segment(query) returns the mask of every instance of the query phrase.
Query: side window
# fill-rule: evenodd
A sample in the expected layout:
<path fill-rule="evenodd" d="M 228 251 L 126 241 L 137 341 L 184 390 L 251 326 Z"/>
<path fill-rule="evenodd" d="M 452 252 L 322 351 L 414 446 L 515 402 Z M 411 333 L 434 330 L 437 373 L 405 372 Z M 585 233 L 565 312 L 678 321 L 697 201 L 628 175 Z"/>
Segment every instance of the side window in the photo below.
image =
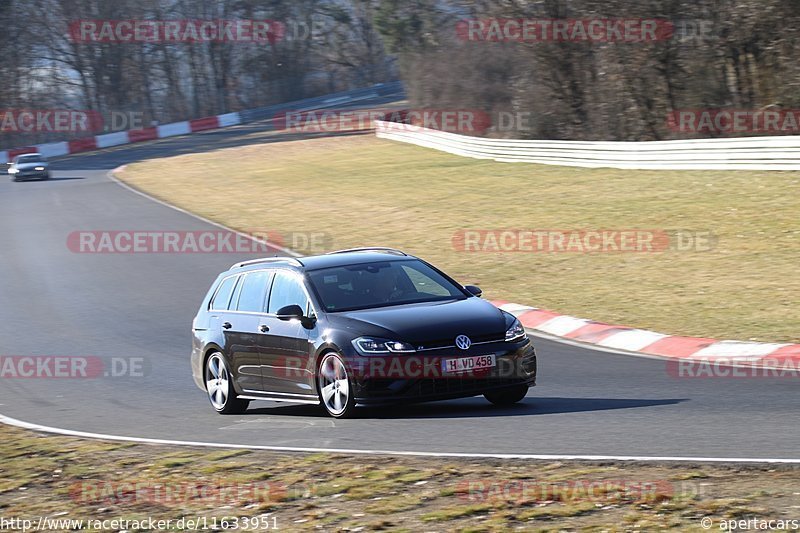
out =
<path fill-rule="evenodd" d="M 263 312 L 266 291 L 271 274 L 263 270 L 246 274 L 242 283 L 241 293 L 238 302 L 237 310 L 247 312 Z"/>
<path fill-rule="evenodd" d="M 299 305 L 303 310 L 307 312 L 308 306 L 308 301 L 300 279 L 297 275 L 284 271 L 280 271 L 275 274 L 275 278 L 270 295 L 268 310 L 269 313 L 274 314 L 283 307 L 290 305 Z"/>
<path fill-rule="evenodd" d="M 239 276 L 235 287 L 231 299 L 230 303 L 228 307 L 229 310 L 235 310 L 238 304 L 241 293 L 243 282 L 244 276 Z"/>
<path fill-rule="evenodd" d="M 220 285 L 216 293 L 212 299 L 210 306 L 210 310 L 225 310 L 229 309 L 229 303 L 237 280 L 237 276 L 232 276 L 225 279 Z"/>

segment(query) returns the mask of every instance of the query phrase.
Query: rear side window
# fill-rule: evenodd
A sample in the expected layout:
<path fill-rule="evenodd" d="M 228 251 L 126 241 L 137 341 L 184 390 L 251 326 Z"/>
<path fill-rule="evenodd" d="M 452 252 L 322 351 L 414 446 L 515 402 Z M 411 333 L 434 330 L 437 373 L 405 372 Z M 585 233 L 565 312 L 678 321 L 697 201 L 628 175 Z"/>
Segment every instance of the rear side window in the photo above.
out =
<path fill-rule="evenodd" d="M 306 312 L 308 308 L 308 300 L 300 279 L 298 276 L 284 271 L 276 273 L 269 301 L 268 312 L 275 315 L 280 308 L 290 305 L 298 305 Z"/>
<path fill-rule="evenodd" d="M 232 276 L 225 279 L 220 285 L 211 302 L 210 309 L 215 310 L 228 310 L 231 298 L 237 278 L 237 276 Z"/>
<path fill-rule="evenodd" d="M 267 286 L 270 278 L 270 273 L 265 271 L 259 271 L 246 274 L 242 286 L 240 297 L 239 297 L 237 310 L 245 312 L 263 312 Z"/>

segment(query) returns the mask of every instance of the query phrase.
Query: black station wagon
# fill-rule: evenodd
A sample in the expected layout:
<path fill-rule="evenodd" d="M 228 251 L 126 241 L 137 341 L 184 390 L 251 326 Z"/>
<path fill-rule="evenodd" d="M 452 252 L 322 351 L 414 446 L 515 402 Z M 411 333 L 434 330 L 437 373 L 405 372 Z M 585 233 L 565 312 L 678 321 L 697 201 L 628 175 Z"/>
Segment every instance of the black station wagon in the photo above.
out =
<path fill-rule="evenodd" d="M 522 325 L 515 317 L 480 298 L 481 290 L 474 286 L 462 286 L 441 271 L 420 259 L 390 248 L 360 248 L 311 257 L 272 257 L 238 263 L 218 277 L 206 296 L 193 323 L 192 369 L 195 383 L 206 392 L 215 411 L 224 414 L 242 413 L 252 400 L 320 404 L 334 417 L 350 417 L 358 405 L 429 401 L 484 395 L 492 404 L 507 405 L 521 401 L 536 381 L 536 355 Z"/>

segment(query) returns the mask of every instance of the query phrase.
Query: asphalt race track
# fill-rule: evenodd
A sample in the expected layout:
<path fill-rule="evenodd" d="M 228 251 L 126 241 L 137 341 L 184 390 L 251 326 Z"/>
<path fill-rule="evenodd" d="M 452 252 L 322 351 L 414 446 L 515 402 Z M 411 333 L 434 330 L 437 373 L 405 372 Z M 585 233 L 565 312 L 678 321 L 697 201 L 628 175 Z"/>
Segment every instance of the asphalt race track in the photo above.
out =
<path fill-rule="evenodd" d="M 122 436 L 241 445 L 447 453 L 569 455 L 704 458 L 800 459 L 797 381 L 790 379 L 678 379 L 669 375 L 664 361 L 617 355 L 540 340 L 536 341 L 540 360 L 540 383 L 522 404 L 509 408 L 493 408 L 482 398 L 379 409 L 363 409 L 359 419 L 336 421 L 323 414 L 321 408 L 254 402 L 246 415 L 222 417 L 213 412 L 204 393 L 194 386 L 189 370 L 190 324 L 200 300 L 217 273 L 244 257 L 230 254 L 78 254 L 67 249 L 67 234 L 84 230 L 211 230 L 209 224 L 127 190 L 106 176 L 109 169 L 140 159 L 211 150 L 253 141 L 244 137 L 259 125 L 237 127 L 56 160 L 52 181 L 13 183 L 5 177 L 0 181 L 0 235 L 2 295 L 0 310 L 1 356 L 56 355 L 143 358 L 145 376 L 89 379 L 0 379 L 0 414 L 47 427 Z"/>

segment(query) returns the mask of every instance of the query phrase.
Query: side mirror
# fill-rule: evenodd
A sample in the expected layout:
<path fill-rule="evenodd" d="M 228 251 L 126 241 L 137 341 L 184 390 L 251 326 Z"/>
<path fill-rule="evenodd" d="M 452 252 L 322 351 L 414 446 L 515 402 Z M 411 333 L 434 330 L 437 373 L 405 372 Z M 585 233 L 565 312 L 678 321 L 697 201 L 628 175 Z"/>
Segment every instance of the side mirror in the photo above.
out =
<path fill-rule="evenodd" d="M 294 319 L 300 320 L 304 319 L 304 313 L 302 309 L 299 305 L 293 304 L 280 308 L 277 312 L 277 317 L 281 320 L 286 320 L 286 321 Z"/>
<path fill-rule="evenodd" d="M 472 285 L 468 285 L 464 287 L 468 292 L 477 297 L 481 297 L 482 293 L 482 291 L 479 287 Z"/>

